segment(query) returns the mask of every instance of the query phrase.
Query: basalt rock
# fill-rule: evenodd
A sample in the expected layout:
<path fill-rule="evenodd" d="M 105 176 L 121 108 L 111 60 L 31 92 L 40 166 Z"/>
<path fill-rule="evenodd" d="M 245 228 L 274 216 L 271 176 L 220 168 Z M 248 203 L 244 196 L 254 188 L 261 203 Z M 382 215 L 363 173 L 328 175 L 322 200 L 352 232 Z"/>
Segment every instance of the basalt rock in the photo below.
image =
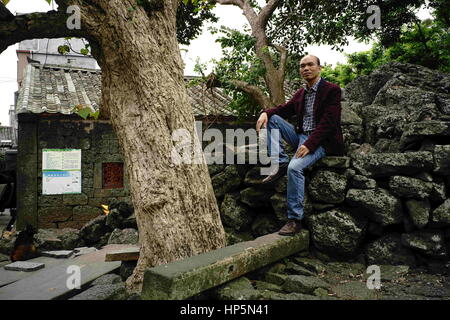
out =
<path fill-rule="evenodd" d="M 394 175 L 402 175 L 400 174 L 410 175 L 424 171 L 430 171 L 434 166 L 432 153 L 428 152 L 410 152 L 408 153 L 373 153 L 355 158 L 353 162 L 354 167 L 363 175 L 373 177 L 386 177 Z"/>
<path fill-rule="evenodd" d="M 85 226 L 83 226 L 80 230 L 80 234 L 82 238 L 88 242 L 88 244 L 97 242 L 107 233 L 111 231 L 111 230 L 106 224 L 106 216 L 100 216 L 88 222 Z"/>
<path fill-rule="evenodd" d="M 386 190 L 379 188 L 375 189 L 366 190 L 358 189 L 350 189 L 347 193 L 346 202 L 353 206 L 363 209 L 361 213 L 365 214 L 369 219 L 384 226 L 401 223 L 403 220 L 402 208 L 400 200 L 393 196 Z"/>
<path fill-rule="evenodd" d="M 438 207 L 432 212 L 432 221 L 440 225 L 445 226 L 450 226 L 450 199 L 448 199 Z"/>
<path fill-rule="evenodd" d="M 212 183 L 216 198 L 223 197 L 227 193 L 235 189 L 240 186 L 243 181 L 235 165 L 228 165 L 223 171 L 216 175 L 212 179 Z"/>
<path fill-rule="evenodd" d="M 412 199 L 405 202 L 406 206 L 406 207 L 410 217 L 412 221 L 417 228 L 421 229 L 427 225 L 429 221 L 430 211 L 430 206 L 429 201 L 425 200 L 426 201 L 419 201 Z"/>
<path fill-rule="evenodd" d="M 220 208 L 221 216 L 225 225 L 230 227 L 238 231 L 242 230 L 246 228 L 252 223 L 253 217 L 249 209 L 243 204 L 239 200 L 239 194 L 226 194 Z"/>
<path fill-rule="evenodd" d="M 401 176 L 392 176 L 389 181 L 389 186 L 392 193 L 397 196 L 407 198 L 425 199 L 429 197 L 433 188 L 432 183 L 428 183 L 421 180 L 409 177 Z"/>
<path fill-rule="evenodd" d="M 345 193 L 347 185 L 347 179 L 343 175 L 330 171 L 320 170 L 314 174 L 309 184 L 308 189 L 310 195 L 313 201 L 316 201 L 335 204 L 343 202 L 345 199 Z"/>
<path fill-rule="evenodd" d="M 435 164 L 434 173 L 437 173 L 436 174 L 449 176 L 450 174 L 450 145 L 436 145 L 434 148 L 434 166 Z"/>
<path fill-rule="evenodd" d="M 316 248 L 332 256 L 341 256 L 348 257 L 355 254 L 364 237 L 368 221 L 366 218 L 356 216 L 341 210 L 332 210 L 322 213 L 308 216 L 308 224 L 310 228 L 313 242 Z"/>
<path fill-rule="evenodd" d="M 440 231 L 423 230 L 425 231 L 418 231 L 407 234 L 402 234 L 402 244 L 407 247 L 426 255 L 439 258 L 440 257 L 444 258 L 447 257 L 447 251 L 445 245 L 444 238 L 444 234 Z"/>
<path fill-rule="evenodd" d="M 414 255 L 410 249 L 402 245 L 401 235 L 394 233 L 392 234 L 388 234 L 372 242 L 367 245 L 365 251 L 368 265 L 375 264 L 406 265 L 414 267 L 416 264 L 416 259 Z"/>

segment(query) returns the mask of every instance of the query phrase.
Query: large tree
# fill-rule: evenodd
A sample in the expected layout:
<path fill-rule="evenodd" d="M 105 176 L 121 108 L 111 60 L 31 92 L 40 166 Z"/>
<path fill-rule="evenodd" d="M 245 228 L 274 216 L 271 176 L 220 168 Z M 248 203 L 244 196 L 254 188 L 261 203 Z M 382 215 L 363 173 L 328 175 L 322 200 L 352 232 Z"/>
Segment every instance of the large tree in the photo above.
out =
<path fill-rule="evenodd" d="M 426 0 L 254 0 L 203 0 L 210 3 L 235 6 L 240 8 L 250 27 L 249 31 L 244 31 L 222 28 L 223 36 L 218 39 L 224 49 L 224 57 L 216 66 L 215 75 L 218 81 L 210 81 L 209 85 L 219 84 L 229 90 L 240 104 L 235 107 L 242 115 L 253 115 L 265 109 L 285 102 L 284 81 L 289 74 L 293 78 L 298 78 L 298 61 L 306 46 L 313 44 L 326 44 L 338 49 L 347 44 L 350 36 L 362 40 L 378 38 L 384 44 L 389 44 L 397 40 L 403 25 L 416 21 L 416 10 L 425 4 Z M 430 1 L 432 7 L 443 6 L 443 0 Z M 382 23 L 378 26 L 377 19 Z"/>
<path fill-rule="evenodd" d="M 185 86 L 183 74 L 183 65 L 177 40 L 176 15 L 180 0 L 55 0 L 59 10 L 45 13 L 34 13 L 17 16 L 12 15 L 4 5 L 0 3 L 0 53 L 10 45 L 26 39 L 41 38 L 56 38 L 69 36 L 84 37 L 89 41 L 92 51 L 102 70 L 102 113 L 109 115 L 123 152 L 139 231 L 141 249 L 138 264 L 132 276 L 127 280 L 128 289 L 137 291 L 141 287 L 144 270 L 149 267 L 169 262 L 225 246 L 225 236 L 207 167 L 203 158 L 200 164 L 175 164 L 172 158 L 172 152 L 175 144 L 172 138 L 173 131 L 184 128 L 195 140 L 194 118 Z M 68 16 L 66 10 L 69 5 L 77 5 L 81 13 L 81 29 L 68 30 L 66 23 Z"/>

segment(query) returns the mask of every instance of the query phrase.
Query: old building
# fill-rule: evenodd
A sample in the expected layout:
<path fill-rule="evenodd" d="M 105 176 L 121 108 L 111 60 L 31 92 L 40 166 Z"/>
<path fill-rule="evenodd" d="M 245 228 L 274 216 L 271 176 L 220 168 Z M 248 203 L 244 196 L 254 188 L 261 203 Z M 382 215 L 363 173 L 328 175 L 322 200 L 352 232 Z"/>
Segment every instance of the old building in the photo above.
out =
<path fill-rule="evenodd" d="M 108 203 L 111 198 L 129 200 L 129 191 L 122 156 L 118 141 L 109 121 L 105 120 L 85 120 L 72 112 L 75 105 L 89 106 L 95 109 L 99 108 L 101 101 L 101 70 L 29 63 L 26 68 L 16 107 L 18 122 L 17 190 L 18 228 L 22 228 L 29 223 L 41 228 L 56 227 L 80 227 L 88 221 L 102 213 L 101 205 Z M 222 129 L 233 126 L 236 118 L 226 107 L 230 99 L 217 89 L 204 90 L 199 85 L 188 87 L 195 118 L 205 123 L 204 127 L 213 126 Z M 74 148 L 81 156 L 81 166 L 79 174 L 81 178 L 80 189 L 74 188 L 65 190 L 59 189 L 59 194 L 52 194 L 52 188 L 44 189 L 45 184 L 59 178 L 57 173 L 50 174 L 43 165 L 48 159 L 43 154 L 52 151 L 60 153 Z"/>

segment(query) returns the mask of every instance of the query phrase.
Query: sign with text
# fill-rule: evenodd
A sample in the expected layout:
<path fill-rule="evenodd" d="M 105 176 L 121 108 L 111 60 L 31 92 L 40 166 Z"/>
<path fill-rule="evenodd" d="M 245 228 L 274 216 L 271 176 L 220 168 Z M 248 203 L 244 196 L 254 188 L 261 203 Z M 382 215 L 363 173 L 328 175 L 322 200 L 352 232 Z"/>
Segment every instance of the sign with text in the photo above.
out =
<path fill-rule="evenodd" d="M 81 149 L 43 149 L 42 162 L 42 178 L 43 182 L 42 187 L 42 191 L 44 195 L 66 194 L 77 194 L 81 193 Z"/>

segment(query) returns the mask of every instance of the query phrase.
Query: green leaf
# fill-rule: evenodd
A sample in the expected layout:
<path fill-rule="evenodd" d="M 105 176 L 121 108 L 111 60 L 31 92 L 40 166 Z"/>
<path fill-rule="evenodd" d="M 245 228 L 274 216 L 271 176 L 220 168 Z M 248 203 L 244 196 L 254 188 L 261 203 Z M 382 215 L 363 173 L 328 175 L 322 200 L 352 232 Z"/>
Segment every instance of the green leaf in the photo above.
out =
<path fill-rule="evenodd" d="M 96 121 L 98 119 L 99 115 L 99 110 L 94 113 L 91 113 L 91 115 Z"/>
<path fill-rule="evenodd" d="M 44 0 L 50 5 L 51 5 L 52 0 Z"/>
<path fill-rule="evenodd" d="M 68 45 L 60 45 L 62 46 L 58 46 L 58 51 L 59 53 L 64 55 L 65 54 L 69 53 L 70 51 L 70 49 Z"/>
<path fill-rule="evenodd" d="M 83 117 L 82 118 L 86 120 L 88 116 L 89 116 L 91 111 L 90 108 L 87 107 L 77 112 L 79 116 Z"/>
<path fill-rule="evenodd" d="M 89 50 L 84 48 L 83 47 L 80 51 L 80 53 L 84 55 L 88 55 L 89 54 Z"/>
<path fill-rule="evenodd" d="M 6 6 L 9 2 L 11 0 L 2 0 L 3 4 Z"/>

